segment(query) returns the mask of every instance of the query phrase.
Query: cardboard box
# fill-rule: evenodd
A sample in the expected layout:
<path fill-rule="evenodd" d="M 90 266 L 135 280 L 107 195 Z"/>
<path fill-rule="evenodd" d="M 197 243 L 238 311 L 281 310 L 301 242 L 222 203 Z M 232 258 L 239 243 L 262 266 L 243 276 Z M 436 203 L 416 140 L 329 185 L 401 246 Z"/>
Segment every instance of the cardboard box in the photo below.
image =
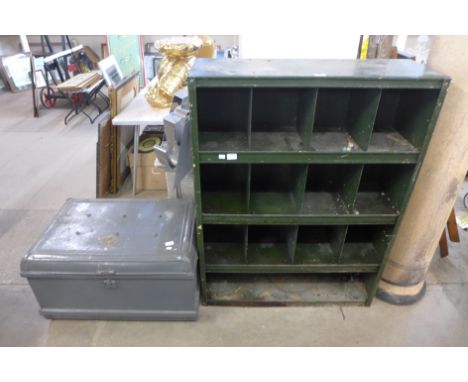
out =
<path fill-rule="evenodd" d="M 138 156 L 137 188 L 139 190 L 167 190 L 167 185 L 166 180 L 165 171 L 162 170 L 155 167 L 154 164 L 156 157 L 155 153 L 152 151 L 148 153 L 139 153 Z M 128 152 L 128 158 L 130 165 L 131 174 L 133 180 L 133 166 L 134 158 L 133 145 Z"/>

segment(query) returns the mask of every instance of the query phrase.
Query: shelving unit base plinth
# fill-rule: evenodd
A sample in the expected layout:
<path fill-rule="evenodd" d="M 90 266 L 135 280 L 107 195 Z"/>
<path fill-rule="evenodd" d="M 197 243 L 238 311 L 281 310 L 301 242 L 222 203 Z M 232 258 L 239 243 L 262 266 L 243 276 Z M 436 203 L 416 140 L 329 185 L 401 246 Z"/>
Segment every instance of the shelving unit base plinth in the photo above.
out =
<path fill-rule="evenodd" d="M 275 275 L 239 275 L 209 274 L 209 280 L 207 284 L 207 304 L 212 305 L 247 306 L 295 306 L 333 304 L 345 304 L 366 305 L 368 298 L 363 278 L 359 276 L 343 275 L 289 275 L 285 274 Z"/>

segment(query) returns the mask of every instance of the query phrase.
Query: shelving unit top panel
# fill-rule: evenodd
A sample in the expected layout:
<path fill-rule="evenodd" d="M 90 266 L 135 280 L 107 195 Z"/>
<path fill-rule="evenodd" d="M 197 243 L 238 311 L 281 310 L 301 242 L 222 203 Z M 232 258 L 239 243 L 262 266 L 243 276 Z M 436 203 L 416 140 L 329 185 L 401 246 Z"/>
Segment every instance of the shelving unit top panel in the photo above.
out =
<path fill-rule="evenodd" d="M 342 79 L 361 80 L 365 79 L 372 80 L 433 80 L 437 81 L 450 80 L 448 76 L 443 75 L 430 69 L 425 65 L 417 63 L 411 60 L 395 59 L 356 60 L 352 59 L 344 60 L 302 60 L 282 59 L 270 60 L 248 59 L 197 59 L 190 73 L 190 78 L 239 79 L 245 78 L 258 79 L 289 78 L 299 78 Z"/>

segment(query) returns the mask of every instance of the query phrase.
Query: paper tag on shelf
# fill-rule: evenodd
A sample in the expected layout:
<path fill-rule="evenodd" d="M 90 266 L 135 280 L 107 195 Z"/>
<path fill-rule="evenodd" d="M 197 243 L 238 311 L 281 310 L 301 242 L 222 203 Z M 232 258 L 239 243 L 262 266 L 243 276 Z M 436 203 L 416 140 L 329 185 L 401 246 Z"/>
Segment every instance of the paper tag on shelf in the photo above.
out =
<path fill-rule="evenodd" d="M 227 160 L 237 160 L 237 153 L 228 153 L 227 156 Z"/>
<path fill-rule="evenodd" d="M 226 155 L 224 154 L 218 154 L 218 159 L 223 160 L 227 159 L 226 158 Z"/>

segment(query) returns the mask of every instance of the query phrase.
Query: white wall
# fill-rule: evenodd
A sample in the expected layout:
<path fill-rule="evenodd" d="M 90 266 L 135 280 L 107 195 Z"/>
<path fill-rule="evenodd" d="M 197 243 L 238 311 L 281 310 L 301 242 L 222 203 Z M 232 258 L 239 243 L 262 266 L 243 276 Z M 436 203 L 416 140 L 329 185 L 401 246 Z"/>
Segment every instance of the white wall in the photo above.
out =
<path fill-rule="evenodd" d="M 241 35 L 210 35 L 222 48 L 228 48 L 236 45 L 240 47 L 240 56 L 244 58 L 356 58 L 359 39 L 359 35 L 348 34 L 325 36 L 318 35 L 290 35 L 286 34 L 270 35 L 249 33 Z M 101 44 L 106 41 L 105 35 L 70 35 L 72 42 L 90 46 L 99 56 L 101 52 Z M 0 55 L 6 55 L 19 52 L 19 36 L 0 36 Z M 146 35 L 142 37 L 144 43 L 151 43 L 168 35 Z M 40 42 L 40 35 L 28 35 L 28 41 L 33 42 Z M 51 36 L 51 41 L 60 42 L 60 36 Z"/>
<path fill-rule="evenodd" d="M 253 34 L 240 34 L 240 58 L 247 58 L 336 58 L 351 59 L 356 58 L 360 36 L 352 34 L 332 35 L 289 35 L 286 33 L 265 36 L 263 33 Z"/>
<path fill-rule="evenodd" d="M 414 55 L 417 62 L 423 63 L 427 63 L 430 53 L 432 41 L 433 37 L 426 35 L 406 35 L 404 50 Z"/>
<path fill-rule="evenodd" d="M 69 35 L 70 38 L 73 44 L 82 44 L 91 47 L 100 57 L 101 53 L 101 44 L 106 42 L 106 35 Z M 8 55 L 20 52 L 19 45 L 19 36 L 0 36 L 0 55 Z M 228 48 L 239 44 L 239 35 L 209 35 L 214 39 L 217 44 L 224 48 Z M 158 39 L 170 36 L 167 35 L 143 35 L 143 43 L 153 43 Z M 28 41 L 31 43 L 40 43 L 40 35 L 28 35 Z M 50 35 L 50 42 L 61 42 L 60 35 Z"/>

